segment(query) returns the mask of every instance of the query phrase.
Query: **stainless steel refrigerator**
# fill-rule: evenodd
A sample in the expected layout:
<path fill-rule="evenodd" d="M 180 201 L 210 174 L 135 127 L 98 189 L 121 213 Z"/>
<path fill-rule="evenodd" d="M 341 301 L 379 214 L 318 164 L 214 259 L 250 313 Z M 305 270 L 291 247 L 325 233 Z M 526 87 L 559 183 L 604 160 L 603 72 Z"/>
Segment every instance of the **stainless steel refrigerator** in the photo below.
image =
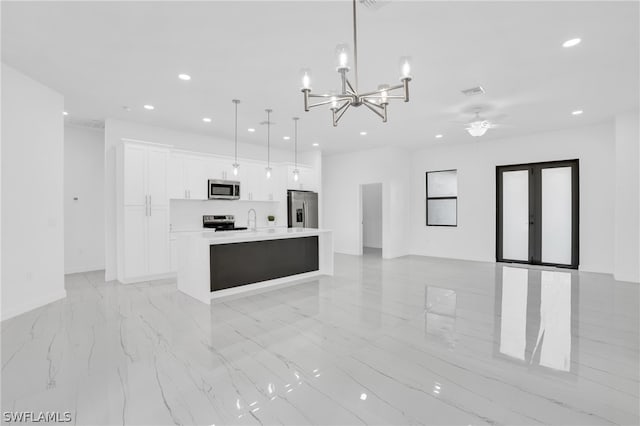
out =
<path fill-rule="evenodd" d="M 287 196 L 288 206 L 288 228 L 318 228 L 318 193 L 307 191 L 302 191 L 288 190 Z"/>

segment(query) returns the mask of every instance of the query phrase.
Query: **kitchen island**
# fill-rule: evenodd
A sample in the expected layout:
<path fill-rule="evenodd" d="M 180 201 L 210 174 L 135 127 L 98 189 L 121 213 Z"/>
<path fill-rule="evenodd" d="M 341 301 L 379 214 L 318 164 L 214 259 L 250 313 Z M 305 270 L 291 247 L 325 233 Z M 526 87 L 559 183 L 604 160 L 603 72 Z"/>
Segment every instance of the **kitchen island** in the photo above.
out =
<path fill-rule="evenodd" d="M 181 233 L 176 235 L 178 263 L 177 268 L 177 286 L 179 290 L 202 302 L 209 304 L 212 298 L 220 297 L 321 275 L 333 275 L 333 245 L 332 232 L 328 230 L 301 228 L 271 228 L 255 230 L 219 232 L 206 231 Z"/>

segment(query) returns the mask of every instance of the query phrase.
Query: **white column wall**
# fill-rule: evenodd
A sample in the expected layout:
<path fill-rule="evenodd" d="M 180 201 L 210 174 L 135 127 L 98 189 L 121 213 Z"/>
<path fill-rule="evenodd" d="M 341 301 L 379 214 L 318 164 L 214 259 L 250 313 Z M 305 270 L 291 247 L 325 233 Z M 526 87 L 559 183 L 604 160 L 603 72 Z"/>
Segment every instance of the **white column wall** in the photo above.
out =
<path fill-rule="evenodd" d="M 63 151 L 63 96 L 3 63 L 2 68 L 2 131 L 2 193 L 2 264 L 1 303 L 3 320 L 44 305 L 66 296 L 64 285 Z"/>
<path fill-rule="evenodd" d="M 614 275 L 617 280 L 625 281 L 640 282 L 640 148 L 639 111 L 636 110 L 617 116 L 615 123 L 615 223 L 614 254 Z"/>

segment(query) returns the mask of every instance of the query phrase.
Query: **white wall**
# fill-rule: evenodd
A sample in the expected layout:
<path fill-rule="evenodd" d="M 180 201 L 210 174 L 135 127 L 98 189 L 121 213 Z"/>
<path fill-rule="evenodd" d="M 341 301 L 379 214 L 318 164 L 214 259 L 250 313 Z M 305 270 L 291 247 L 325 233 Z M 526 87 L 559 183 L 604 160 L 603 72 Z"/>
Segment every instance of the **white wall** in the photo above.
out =
<path fill-rule="evenodd" d="M 64 101 L 63 96 L 2 63 L 2 191 L 2 280 L 1 291 L 2 320 L 65 297 L 64 278 L 63 160 L 63 114 Z"/>
<path fill-rule="evenodd" d="M 544 133 L 517 138 L 487 142 L 480 140 L 471 143 L 450 146 L 443 142 L 435 147 L 411 153 L 411 231 L 408 235 L 411 243 L 411 254 L 485 261 L 495 261 L 496 195 L 495 169 L 497 165 L 504 165 L 579 158 L 580 186 L 580 270 L 611 273 L 613 269 L 615 160 L 613 123 L 575 129 Z M 458 227 L 425 227 L 425 171 L 458 169 Z"/>
<path fill-rule="evenodd" d="M 384 258 L 392 258 L 408 254 L 407 233 L 406 227 L 409 219 L 409 189 L 410 175 L 409 171 L 410 157 L 407 151 L 395 148 L 381 148 L 365 151 L 327 156 L 323 157 L 322 186 L 324 201 L 324 227 L 334 230 L 334 248 L 336 252 L 356 255 L 361 253 L 361 225 L 360 184 L 382 183 L 383 216 L 382 233 L 383 248 L 382 253 Z"/>
<path fill-rule="evenodd" d="M 640 134 L 639 111 L 633 111 L 617 116 L 615 123 L 615 216 L 614 275 L 617 280 L 640 282 L 640 177 L 639 173 L 640 165 Z"/>
<path fill-rule="evenodd" d="M 363 229 L 363 247 L 382 248 L 382 184 L 367 184 L 362 186 L 362 201 L 363 221 L 362 225 Z"/>
<path fill-rule="evenodd" d="M 234 141 L 218 139 L 207 136 L 182 132 L 113 119 L 107 119 L 105 123 L 105 208 L 105 280 L 115 279 L 117 270 L 116 259 L 116 217 L 115 202 L 116 198 L 115 185 L 115 147 L 125 138 L 171 145 L 179 149 L 223 155 L 234 155 Z M 266 141 L 265 146 L 250 144 L 239 144 L 238 156 L 242 158 L 266 160 Z M 293 162 L 293 150 L 271 149 L 271 162 Z M 299 154 L 299 162 L 307 164 L 318 162 L 319 154 L 311 152 Z M 194 217 L 193 207 L 187 207 L 186 217 Z M 208 211 L 207 202 L 203 202 L 200 217 Z M 172 221 L 174 216 L 172 212 Z"/>
<path fill-rule="evenodd" d="M 65 273 L 70 273 L 104 269 L 104 154 L 104 131 L 100 129 L 70 126 L 64 126 L 64 193 L 65 245 L 64 257 L 65 261 Z"/>

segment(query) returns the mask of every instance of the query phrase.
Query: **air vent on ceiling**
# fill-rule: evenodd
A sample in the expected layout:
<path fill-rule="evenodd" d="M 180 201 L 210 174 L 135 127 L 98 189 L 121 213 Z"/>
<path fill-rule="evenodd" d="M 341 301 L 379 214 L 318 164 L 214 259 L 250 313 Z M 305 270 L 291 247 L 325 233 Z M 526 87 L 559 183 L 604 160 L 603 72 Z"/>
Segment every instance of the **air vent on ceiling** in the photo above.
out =
<path fill-rule="evenodd" d="M 65 124 L 77 127 L 82 127 L 96 129 L 104 129 L 105 125 L 104 126 L 104 121 L 100 120 L 76 118 L 66 117 Z"/>
<path fill-rule="evenodd" d="M 360 3 L 365 7 L 372 10 L 377 10 L 386 5 L 390 3 L 391 0 L 359 0 Z"/>
<path fill-rule="evenodd" d="M 482 94 L 486 93 L 482 86 L 478 86 L 476 87 L 470 88 L 460 91 L 466 96 L 473 96 Z"/>

